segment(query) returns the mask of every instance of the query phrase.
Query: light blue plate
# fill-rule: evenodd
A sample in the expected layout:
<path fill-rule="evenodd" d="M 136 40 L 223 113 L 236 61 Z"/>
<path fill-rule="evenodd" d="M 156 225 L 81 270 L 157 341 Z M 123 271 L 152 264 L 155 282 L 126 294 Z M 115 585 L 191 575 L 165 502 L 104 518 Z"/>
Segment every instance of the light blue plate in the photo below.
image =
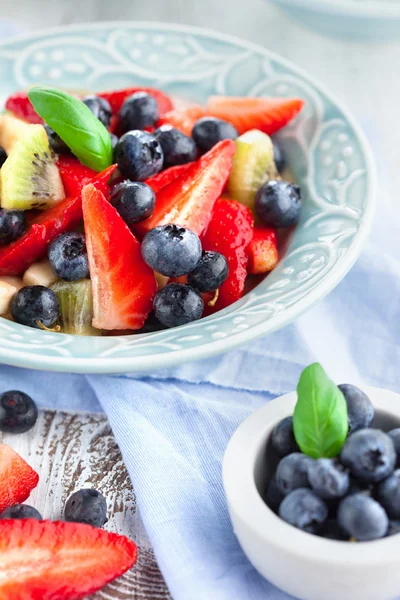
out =
<path fill-rule="evenodd" d="M 400 37 L 400 0 L 270 0 L 283 10 L 291 18 L 297 20 L 315 31 L 331 35 L 354 39 L 369 40 L 378 40 L 385 41 L 393 38 Z"/>
<path fill-rule="evenodd" d="M 52 30 L 18 39 L 0 46 L 0 74 L 2 101 L 11 92 L 39 82 L 71 88 L 100 90 L 139 84 L 158 86 L 170 93 L 203 103 L 210 94 L 236 95 L 299 96 L 306 100 L 306 107 L 295 123 L 285 129 L 281 137 L 290 166 L 303 191 L 304 205 L 301 221 L 292 238 L 289 249 L 277 268 L 258 287 L 235 304 L 213 316 L 182 327 L 152 334 L 129 336 L 86 338 L 40 331 L 0 319 L 0 361 L 9 364 L 47 370 L 100 373 L 143 372 L 220 353 L 285 326 L 332 290 L 346 274 L 357 258 L 371 226 L 375 197 L 375 172 L 370 150 L 357 124 L 334 98 L 293 65 L 260 47 L 212 32 L 168 24 L 144 23 L 109 23 L 77 26 Z"/>

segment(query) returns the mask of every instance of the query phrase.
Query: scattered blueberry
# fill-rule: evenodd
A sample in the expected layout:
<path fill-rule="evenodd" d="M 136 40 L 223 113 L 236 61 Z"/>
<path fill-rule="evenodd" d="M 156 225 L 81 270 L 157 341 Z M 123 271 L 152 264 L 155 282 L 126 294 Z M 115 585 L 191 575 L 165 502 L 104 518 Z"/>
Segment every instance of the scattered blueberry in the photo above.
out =
<path fill-rule="evenodd" d="M 109 133 L 112 147 L 113 151 L 114 150 L 119 140 L 118 136 L 113 133 Z"/>
<path fill-rule="evenodd" d="M 275 475 L 268 481 L 268 482 L 265 494 L 265 499 L 266 503 L 274 512 L 278 512 L 279 507 L 281 503 L 285 496 L 280 489 L 277 483 Z"/>
<path fill-rule="evenodd" d="M 70 149 L 67 145 L 55 131 L 48 125 L 44 123 L 44 128 L 47 134 L 48 139 L 51 149 L 57 154 L 67 154 L 72 153 Z"/>
<path fill-rule="evenodd" d="M 283 173 L 282 172 L 286 165 L 286 163 L 282 148 L 279 142 L 275 139 L 273 139 L 273 151 L 274 161 L 276 166 L 279 173 Z"/>
<path fill-rule="evenodd" d="M 122 174 L 127 178 L 133 181 L 142 181 L 158 173 L 162 169 L 164 160 L 163 153 L 161 146 L 154 136 L 145 131 L 134 130 L 136 131 L 130 131 L 122 136 L 116 146 L 114 151 L 115 159 Z"/>
<path fill-rule="evenodd" d="M 349 540 L 349 535 L 345 533 L 339 525 L 336 519 L 328 518 L 322 526 L 318 533 L 322 537 L 328 539 L 340 541 L 344 541 Z"/>
<path fill-rule="evenodd" d="M 7 158 L 7 154 L 5 150 L 1 145 L 0 148 L 0 169 L 4 163 L 5 162 Z"/>
<path fill-rule="evenodd" d="M 367 482 L 376 483 L 383 480 L 393 472 L 396 462 L 396 455 L 393 443 L 390 437 L 385 433 L 376 429 L 362 429 L 350 435 L 343 446 L 341 453 L 341 462 L 348 467 L 353 475 Z"/>
<path fill-rule="evenodd" d="M 82 99 L 83 103 L 88 107 L 95 116 L 107 129 L 110 125 L 112 114 L 112 109 L 108 101 L 105 99 L 95 95 L 89 95 Z"/>
<path fill-rule="evenodd" d="M 378 485 L 378 497 L 379 501 L 385 509 L 389 516 L 394 519 L 400 519 L 400 468 Z"/>
<path fill-rule="evenodd" d="M 285 495 L 298 488 L 304 488 L 309 487 L 308 476 L 308 471 L 313 461 L 313 459 L 306 455 L 298 452 L 285 456 L 280 462 L 277 468 L 276 475 L 277 483 L 280 489 Z"/>
<path fill-rule="evenodd" d="M 389 437 L 392 439 L 395 449 L 397 456 L 397 466 L 400 466 L 400 428 L 396 428 L 388 432 Z"/>
<path fill-rule="evenodd" d="M 371 498 L 363 494 L 353 494 L 343 499 L 340 504 L 338 510 L 338 522 L 341 528 L 358 541 L 367 541 L 384 537 L 387 534 L 389 522 L 387 514 L 380 504 Z"/>
<path fill-rule="evenodd" d="M 158 105 L 156 99 L 150 94 L 146 92 L 136 92 L 125 100 L 121 108 L 119 116 L 122 128 L 124 132 L 136 129 L 143 129 L 154 126 L 158 120 Z"/>
<path fill-rule="evenodd" d="M 199 262 L 193 271 L 190 272 L 188 276 L 188 283 L 199 291 L 202 292 L 209 292 L 217 290 L 228 277 L 229 269 L 226 258 L 221 254 L 217 252 L 205 251 L 202 255 Z"/>
<path fill-rule="evenodd" d="M 41 514 L 33 507 L 29 505 L 22 504 L 18 504 L 7 508 L 0 514 L 0 520 L 9 519 L 31 519 L 42 520 Z"/>
<path fill-rule="evenodd" d="M 167 327 L 176 327 L 200 319 L 202 315 L 204 307 L 203 301 L 199 293 L 191 287 L 187 285 L 176 283 L 172 283 L 157 293 L 154 302 L 154 309 L 156 317 L 161 323 Z"/>
<path fill-rule="evenodd" d="M 338 386 L 345 398 L 347 405 L 349 425 L 349 434 L 350 434 L 360 429 L 368 428 L 372 423 L 374 416 L 374 408 L 371 401 L 365 393 L 354 385 L 348 384 L 342 384 Z"/>
<path fill-rule="evenodd" d="M 24 212 L 13 210 L 8 211 L 0 209 L 0 246 L 8 245 L 19 238 L 25 233 L 27 226 L 26 218 Z"/>
<path fill-rule="evenodd" d="M 15 294 L 11 302 L 11 314 L 14 320 L 18 323 L 39 329 L 47 328 L 51 328 L 59 318 L 60 314 L 60 306 L 57 298 L 53 291 L 43 286 L 29 286 L 21 289 Z"/>
<path fill-rule="evenodd" d="M 208 151 L 219 142 L 226 139 L 235 140 L 239 134 L 235 127 L 229 122 L 213 117 L 201 117 L 195 124 L 192 131 L 192 136 L 200 152 L 204 153 Z"/>
<path fill-rule="evenodd" d="M 30 396 L 23 392 L 13 390 L 2 393 L 0 396 L 0 431 L 19 434 L 29 431 L 36 423 L 38 415 L 38 410 L 36 405 Z"/>
<path fill-rule="evenodd" d="M 389 520 L 389 525 L 387 535 L 388 536 L 394 535 L 400 533 L 400 520 Z"/>
<path fill-rule="evenodd" d="M 300 488 L 289 493 L 282 502 L 279 509 L 279 516 L 288 523 L 300 529 L 309 533 L 317 533 L 325 522 L 328 516 L 328 509 L 326 503 L 312 491 L 308 489 Z"/>
<path fill-rule="evenodd" d="M 282 228 L 286 228 L 295 225 L 299 219 L 301 207 L 301 199 L 300 188 L 296 185 L 280 180 L 270 180 L 261 187 L 256 194 L 255 205 L 257 215 L 264 224 L 271 227 Z"/>
<path fill-rule="evenodd" d="M 293 427 L 293 417 L 286 417 L 277 424 L 273 430 L 271 436 L 271 443 L 273 449 L 279 457 L 284 457 L 290 454 L 300 452 L 299 448 L 295 439 Z"/>
<path fill-rule="evenodd" d="M 198 264 L 201 258 L 202 252 L 201 243 L 197 235 L 190 230 L 176 225 L 163 225 L 150 230 L 145 236 L 142 243 L 142 254 L 145 261 L 153 270 L 168 277 L 177 277 L 185 275 L 191 272 Z"/>
<path fill-rule="evenodd" d="M 164 156 L 164 168 L 185 164 L 195 160 L 197 156 L 197 148 L 194 140 L 175 128 L 169 125 L 163 125 L 155 131 L 154 135 L 160 144 L 162 148 Z"/>
<path fill-rule="evenodd" d="M 77 232 L 69 232 L 61 235 L 50 244 L 48 252 L 48 256 L 52 267 L 56 275 L 60 278 L 66 281 L 75 281 L 89 277 L 89 267 L 85 236 Z"/>
<path fill-rule="evenodd" d="M 85 523 L 94 527 L 102 527 L 108 521 L 107 514 L 107 503 L 105 498 L 101 493 L 94 489 L 82 489 L 71 495 L 66 504 L 64 514 L 66 521 Z"/>
<path fill-rule="evenodd" d="M 321 458 L 312 462 L 309 467 L 308 472 L 308 479 L 312 489 L 322 498 L 326 500 L 343 497 L 348 492 L 349 486 L 349 476 L 342 465 L 336 460 L 325 458 Z"/>
<path fill-rule="evenodd" d="M 156 199 L 155 194 L 151 187 L 142 182 L 137 182 L 125 181 L 115 187 L 111 195 L 111 203 L 117 210 L 128 226 L 132 225 L 150 217 L 154 211 Z"/>

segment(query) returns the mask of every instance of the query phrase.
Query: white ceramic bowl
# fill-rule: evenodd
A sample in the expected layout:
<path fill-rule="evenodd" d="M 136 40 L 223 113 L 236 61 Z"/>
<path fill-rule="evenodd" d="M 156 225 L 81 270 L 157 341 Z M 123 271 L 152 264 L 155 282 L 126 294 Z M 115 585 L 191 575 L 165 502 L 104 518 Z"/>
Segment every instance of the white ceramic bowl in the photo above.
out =
<path fill-rule="evenodd" d="M 284 522 L 270 510 L 261 497 L 272 468 L 267 459 L 267 445 L 272 429 L 283 418 L 292 414 L 298 396 L 294 392 L 268 403 L 244 422 L 234 434 L 225 453 L 223 468 L 224 486 L 229 510 L 235 533 L 245 553 L 253 565 L 264 577 L 283 590 L 302 600 L 392 600 L 400 596 L 400 535 L 370 542 L 354 543 L 327 540 L 301 531 Z M 364 388 L 374 404 L 376 411 L 375 425 L 387 430 L 400 425 L 400 395 L 376 388 Z"/>

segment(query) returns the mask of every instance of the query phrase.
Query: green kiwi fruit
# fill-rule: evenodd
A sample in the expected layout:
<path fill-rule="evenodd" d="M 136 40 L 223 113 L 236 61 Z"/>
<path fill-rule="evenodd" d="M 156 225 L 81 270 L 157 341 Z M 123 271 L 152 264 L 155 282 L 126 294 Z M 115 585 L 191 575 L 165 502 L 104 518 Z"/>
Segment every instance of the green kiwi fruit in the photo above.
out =
<path fill-rule="evenodd" d="M 93 312 L 93 302 L 91 281 L 87 279 L 74 282 L 70 282 L 58 281 L 50 287 L 56 295 L 60 303 L 60 319 L 61 331 L 64 333 L 87 336 L 101 335 L 101 332 L 92 326 Z"/>
<path fill-rule="evenodd" d="M 17 141 L 1 169 L 1 207 L 10 210 L 46 209 L 56 204 L 65 197 L 62 181 L 56 163 L 57 158 L 50 148 L 46 131 L 41 125 L 30 125 L 25 131 L 24 136 Z"/>
<path fill-rule="evenodd" d="M 236 139 L 236 152 L 233 159 L 233 167 L 228 182 L 228 193 L 230 197 L 246 205 L 253 210 L 255 196 L 259 188 L 268 180 L 280 178 L 274 160 L 273 144 L 270 137 L 266 134 L 258 130 L 250 130 Z"/>

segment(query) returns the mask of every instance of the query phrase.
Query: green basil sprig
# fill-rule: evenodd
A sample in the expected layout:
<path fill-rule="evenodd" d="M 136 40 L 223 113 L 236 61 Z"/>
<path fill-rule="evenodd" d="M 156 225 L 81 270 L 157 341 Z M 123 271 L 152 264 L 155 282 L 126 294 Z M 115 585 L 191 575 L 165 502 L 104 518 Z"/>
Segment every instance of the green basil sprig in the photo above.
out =
<path fill-rule="evenodd" d="M 104 126 L 81 100 L 61 90 L 49 87 L 35 86 L 29 91 L 28 96 L 33 105 L 35 110 L 44 120 L 60 137 L 67 145 L 76 157 L 85 165 L 97 171 L 102 171 L 112 164 L 113 151 L 109 133 Z"/>
<path fill-rule="evenodd" d="M 346 401 L 341 391 L 328 377 L 319 362 L 306 367 L 302 373 L 297 388 L 298 400 L 294 411 L 293 422 L 295 438 L 302 452 L 314 458 L 328 457 L 327 458 L 338 456 L 348 434 L 348 418 Z"/>

